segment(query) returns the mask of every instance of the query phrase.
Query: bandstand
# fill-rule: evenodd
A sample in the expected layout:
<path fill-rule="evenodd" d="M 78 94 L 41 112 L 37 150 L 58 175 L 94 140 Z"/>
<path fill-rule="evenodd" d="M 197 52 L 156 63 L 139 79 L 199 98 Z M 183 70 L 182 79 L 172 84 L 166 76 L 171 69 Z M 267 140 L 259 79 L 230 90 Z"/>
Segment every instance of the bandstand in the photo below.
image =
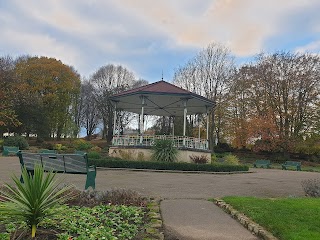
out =
<path fill-rule="evenodd" d="M 173 141 L 174 145 L 178 150 L 178 161 L 190 162 L 190 156 L 196 156 L 205 155 L 209 160 L 211 157 L 211 152 L 209 149 L 209 112 L 214 106 L 215 103 L 204 97 L 178 87 L 162 80 L 151 84 L 126 91 L 114 95 L 110 98 L 115 108 L 114 117 L 112 146 L 109 149 L 109 156 L 120 157 L 124 155 L 130 155 L 133 159 L 142 158 L 146 160 L 150 159 L 152 152 L 151 147 L 156 139 L 169 139 Z M 167 116 L 172 117 L 179 116 L 183 117 L 183 136 L 175 136 L 174 131 L 174 124 L 172 127 L 173 130 L 171 135 L 150 135 L 144 134 L 144 115 Z M 120 131 L 116 131 L 117 127 L 117 111 L 122 110 L 135 113 L 140 115 L 140 135 L 120 135 Z M 196 115 L 198 114 L 206 114 L 206 139 L 200 139 L 200 124 L 199 127 L 199 138 L 186 136 L 186 131 L 187 115 Z"/>

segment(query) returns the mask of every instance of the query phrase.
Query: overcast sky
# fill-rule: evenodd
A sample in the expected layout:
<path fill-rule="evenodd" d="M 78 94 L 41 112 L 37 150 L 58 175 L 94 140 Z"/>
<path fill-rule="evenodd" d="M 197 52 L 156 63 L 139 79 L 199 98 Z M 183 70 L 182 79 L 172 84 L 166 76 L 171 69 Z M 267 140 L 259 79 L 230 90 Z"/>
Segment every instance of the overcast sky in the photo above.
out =
<path fill-rule="evenodd" d="M 319 53 L 320 47 L 320 0 L 163 0 L 159 1 L 147 0 L 0 0 L 0 55 L 18 56 L 24 54 L 53 57 L 59 59 L 66 64 L 74 66 L 82 76 L 89 76 L 100 67 L 109 63 L 120 64 L 134 72 L 137 78 L 142 78 L 150 82 L 159 81 L 163 70 L 165 80 L 171 81 L 176 68 L 195 56 L 201 49 L 213 42 L 218 42 L 229 47 L 239 63 L 249 61 L 252 56 L 262 51 L 269 52 L 283 50 Z"/>

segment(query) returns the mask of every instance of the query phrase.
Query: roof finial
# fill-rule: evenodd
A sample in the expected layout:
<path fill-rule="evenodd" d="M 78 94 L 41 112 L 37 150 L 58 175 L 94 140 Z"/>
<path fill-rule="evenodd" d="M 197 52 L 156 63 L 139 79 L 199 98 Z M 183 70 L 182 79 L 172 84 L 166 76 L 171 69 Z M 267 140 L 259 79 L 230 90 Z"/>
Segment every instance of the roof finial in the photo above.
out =
<path fill-rule="evenodd" d="M 163 79 L 163 69 L 162 71 L 162 76 L 161 81 L 165 81 Z"/>

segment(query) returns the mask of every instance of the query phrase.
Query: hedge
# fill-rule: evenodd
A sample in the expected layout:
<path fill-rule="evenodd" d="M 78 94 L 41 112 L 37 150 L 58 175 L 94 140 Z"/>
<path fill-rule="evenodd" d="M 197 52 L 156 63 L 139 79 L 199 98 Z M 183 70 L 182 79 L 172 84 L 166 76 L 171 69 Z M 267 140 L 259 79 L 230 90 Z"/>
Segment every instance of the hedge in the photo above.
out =
<path fill-rule="evenodd" d="M 90 164 L 94 164 L 98 167 L 117 168 L 121 168 L 144 169 L 167 170 L 193 171 L 219 172 L 249 171 L 249 167 L 244 165 L 236 165 L 216 164 L 218 165 L 212 164 L 199 164 L 180 162 L 165 162 L 143 161 L 132 161 L 117 159 L 90 159 Z"/>

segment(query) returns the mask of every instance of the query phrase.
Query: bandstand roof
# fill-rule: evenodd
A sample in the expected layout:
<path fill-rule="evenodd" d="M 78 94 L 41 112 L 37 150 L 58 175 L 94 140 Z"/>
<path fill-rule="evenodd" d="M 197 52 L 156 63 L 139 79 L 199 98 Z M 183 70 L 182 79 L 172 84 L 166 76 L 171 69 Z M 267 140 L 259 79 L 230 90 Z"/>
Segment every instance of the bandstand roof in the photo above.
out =
<path fill-rule="evenodd" d="M 111 96 L 111 100 L 114 102 L 117 102 L 117 108 L 127 111 L 139 114 L 141 113 L 142 99 L 141 101 L 142 95 L 145 99 L 144 110 L 144 114 L 148 115 L 165 116 L 183 116 L 184 100 L 187 99 L 187 114 L 189 115 L 201 113 L 206 113 L 207 109 L 211 109 L 215 104 L 210 100 L 204 97 L 186 90 L 178 87 L 170 83 L 163 81 L 159 81 L 154 83 L 133 89 L 122 92 Z"/>

